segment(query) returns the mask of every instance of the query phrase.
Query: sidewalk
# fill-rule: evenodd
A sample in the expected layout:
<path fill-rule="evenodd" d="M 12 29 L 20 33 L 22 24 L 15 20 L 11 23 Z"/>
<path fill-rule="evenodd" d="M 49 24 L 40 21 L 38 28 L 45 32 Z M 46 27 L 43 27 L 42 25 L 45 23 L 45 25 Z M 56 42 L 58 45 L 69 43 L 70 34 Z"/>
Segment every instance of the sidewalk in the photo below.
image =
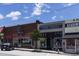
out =
<path fill-rule="evenodd" d="M 34 49 L 22 48 L 15 48 L 15 50 L 24 51 L 34 52 L 45 53 L 58 54 L 58 52 L 56 51 L 51 50 L 47 50 L 39 49 L 38 51 L 34 51 L 36 50 Z M 60 51 L 59 54 L 62 55 L 70 55 L 77 56 L 79 54 L 73 54 L 65 53 Z"/>

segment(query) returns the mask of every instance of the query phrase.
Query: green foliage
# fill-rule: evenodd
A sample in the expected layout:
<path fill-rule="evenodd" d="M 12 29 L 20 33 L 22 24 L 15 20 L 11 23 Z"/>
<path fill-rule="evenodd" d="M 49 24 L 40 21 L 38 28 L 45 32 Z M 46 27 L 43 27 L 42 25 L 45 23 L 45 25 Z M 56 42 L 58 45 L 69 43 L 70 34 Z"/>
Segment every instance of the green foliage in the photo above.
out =
<path fill-rule="evenodd" d="M 41 36 L 40 32 L 38 30 L 34 30 L 32 33 L 32 39 L 36 41 L 38 41 Z"/>
<path fill-rule="evenodd" d="M 0 31 L 0 36 L 3 36 L 4 34 L 5 33 L 1 33 Z"/>

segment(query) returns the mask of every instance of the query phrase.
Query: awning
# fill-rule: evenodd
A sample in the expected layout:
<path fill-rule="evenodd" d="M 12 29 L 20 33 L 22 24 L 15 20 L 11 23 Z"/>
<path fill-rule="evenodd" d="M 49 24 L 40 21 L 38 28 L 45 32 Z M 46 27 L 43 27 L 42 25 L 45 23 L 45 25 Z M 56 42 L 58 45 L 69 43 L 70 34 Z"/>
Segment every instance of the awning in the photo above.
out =
<path fill-rule="evenodd" d="M 66 35 L 62 38 L 66 39 L 71 38 L 71 39 L 75 38 L 79 38 L 79 35 Z"/>

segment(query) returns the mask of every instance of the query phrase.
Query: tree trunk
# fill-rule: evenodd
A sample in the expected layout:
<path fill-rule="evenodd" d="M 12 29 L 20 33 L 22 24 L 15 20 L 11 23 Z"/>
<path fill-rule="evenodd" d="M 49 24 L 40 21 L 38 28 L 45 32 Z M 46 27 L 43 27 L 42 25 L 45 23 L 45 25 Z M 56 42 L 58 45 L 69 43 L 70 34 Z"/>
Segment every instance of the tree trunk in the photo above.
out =
<path fill-rule="evenodd" d="M 37 49 L 37 41 L 35 41 L 35 49 Z"/>

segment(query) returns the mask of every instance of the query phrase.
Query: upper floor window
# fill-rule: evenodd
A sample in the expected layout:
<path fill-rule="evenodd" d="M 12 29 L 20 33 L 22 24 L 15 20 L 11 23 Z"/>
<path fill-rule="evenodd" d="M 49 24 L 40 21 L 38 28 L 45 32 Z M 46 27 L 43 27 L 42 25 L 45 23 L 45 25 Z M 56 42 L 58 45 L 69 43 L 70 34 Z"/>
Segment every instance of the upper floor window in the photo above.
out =
<path fill-rule="evenodd" d="M 41 25 L 39 28 L 40 30 L 51 29 L 62 28 L 62 25 Z"/>
<path fill-rule="evenodd" d="M 65 27 L 72 27 L 79 26 L 79 25 L 78 21 L 77 23 L 69 23 L 65 24 Z"/>

